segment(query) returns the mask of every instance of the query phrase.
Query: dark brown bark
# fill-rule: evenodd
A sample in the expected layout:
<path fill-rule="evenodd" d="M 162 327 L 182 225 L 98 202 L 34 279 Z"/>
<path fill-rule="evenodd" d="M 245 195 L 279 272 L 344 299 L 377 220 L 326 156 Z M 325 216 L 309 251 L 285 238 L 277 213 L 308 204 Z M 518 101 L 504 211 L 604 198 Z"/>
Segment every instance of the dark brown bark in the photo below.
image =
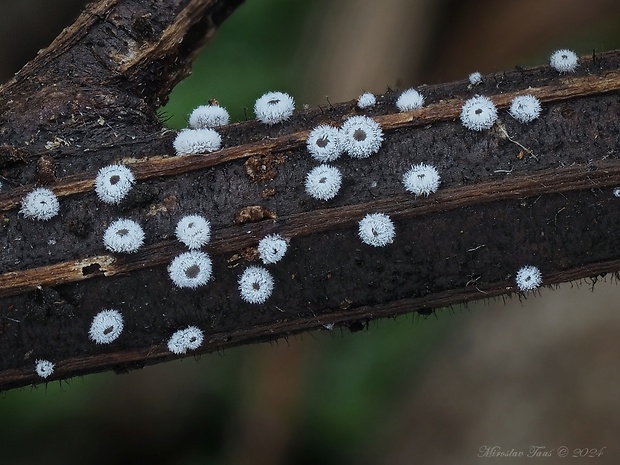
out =
<path fill-rule="evenodd" d="M 171 142 L 174 134 L 162 129 L 155 112 L 174 84 L 186 74 L 196 51 L 238 2 L 211 1 L 160 2 L 148 12 L 139 2 L 119 0 L 96 3 L 79 20 L 1 90 L 2 141 L 0 209 L 3 215 L 0 279 L 0 387 L 8 388 L 42 381 L 33 371 L 35 359 L 44 358 L 57 364 L 51 380 L 110 369 L 121 371 L 173 358 L 165 344 L 174 330 L 197 324 L 207 335 L 199 353 L 335 325 L 358 329 L 371 319 L 430 309 L 517 292 L 513 277 L 521 265 L 532 264 L 541 268 L 545 286 L 620 270 L 620 209 L 612 188 L 620 185 L 620 164 L 618 160 L 620 53 L 583 57 L 577 74 L 559 75 L 545 66 L 487 76 L 483 84 L 471 90 L 464 81 L 420 88 L 428 103 L 423 109 L 408 113 L 395 113 L 395 91 L 382 96 L 370 114 L 382 125 L 386 138 L 379 153 L 366 160 L 343 159 L 334 163 L 342 170 L 344 182 L 340 194 L 330 202 L 314 201 L 304 193 L 304 175 L 315 165 L 303 146 L 309 129 L 322 122 L 338 124 L 357 111 L 353 102 L 299 112 L 287 123 L 268 128 L 254 121 L 222 127 L 223 150 L 204 156 L 174 157 Z M 167 263 L 184 248 L 174 238 L 175 224 L 183 214 L 201 212 L 211 220 L 214 236 L 206 249 L 213 259 L 214 280 L 198 290 L 175 289 L 167 274 Z M 258 240 L 271 232 L 290 238 L 290 249 L 282 262 L 268 267 L 275 278 L 275 293 L 262 305 L 245 304 L 238 295 L 237 278 L 252 258 Z M 113 161 L 130 165 L 139 182 L 121 206 L 104 206 L 92 192 L 96 170 Z M 133 255 L 107 253 L 101 239 L 105 226 L 118 217 L 136 218 L 146 230 L 146 246 Z M 476 133 L 463 129 L 458 120 L 463 101 L 476 93 L 489 95 L 500 109 L 500 120 L 492 130 Z M 43 181 L 61 198 L 61 215 L 47 222 L 31 222 L 18 213 L 22 196 Z M 356 224 L 367 212 L 383 212 L 395 219 L 397 240 L 387 247 L 373 248 L 359 242 Z M 402 174 L 414 163 L 432 163 L 440 170 L 442 182 L 439 192 L 423 199 L 407 195 L 401 184 Z M 125 317 L 125 331 L 116 341 L 103 347 L 92 344 L 87 335 L 92 317 L 104 308 L 118 308 Z M 525 126 L 506 115 L 511 98 L 528 90 L 543 101 L 543 115 Z M 253 206 L 272 213 L 258 220 L 239 222 L 239 213 Z"/>

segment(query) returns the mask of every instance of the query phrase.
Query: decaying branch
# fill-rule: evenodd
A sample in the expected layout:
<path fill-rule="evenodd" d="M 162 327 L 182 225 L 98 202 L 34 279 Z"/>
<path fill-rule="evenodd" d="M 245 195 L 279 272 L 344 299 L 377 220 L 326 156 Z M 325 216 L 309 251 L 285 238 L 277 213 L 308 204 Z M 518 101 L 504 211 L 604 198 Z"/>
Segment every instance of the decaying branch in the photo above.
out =
<path fill-rule="evenodd" d="M 437 308 L 517 292 L 514 276 L 522 265 L 539 266 L 545 286 L 620 270 L 620 200 L 612 192 L 620 183 L 620 163 L 618 159 L 620 52 L 583 57 L 577 73 L 563 76 L 545 66 L 489 75 L 474 89 L 465 81 L 419 88 L 428 103 L 420 110 L 399 114 L 395 108 L 396 91 L 380 96 L 374 109 L 360 111 L 353 102 L 296 112 L 290 121 L 269 128 L 253 120 L 222 127 L 223 149 L 208 155 L 175 157 L 171 145 L 174 134 L 161 128 L 155 109 L 188 71 L 196 51 L 239 2 L 189 0 L 149 10 L 138 1 L 110 0 L 94 4 L 45 51 L 1 89 L 0 194 L 2 259 L 0 269 L 0 387 L 7 388 L 43 381 L 34 371 L 35 359 L 53 360 L 55 370 L 48 380 L 110 369 L 125 370 L 173 358 L 166 345 L 172 332 L 193 324 L 205 332 L 205 341 L 195 354 L 335 325 L 356 328 L 372 319 Z M 362 113 L 374 117 L 386 134 L 380 152 L 365 160 L 345 158 L 334 162 L 343 172 L 343 189 L 328 202 L 311 199 L 304 191 L 305 174 L 316 165 L 304 147 L 309 130 L 321 123 L 341 124 L 349 115 Z M 174 238 L 175 223 L 187 213 L 201 213 L 211 220 L 212 240 L 204 249 L 212 257 L 214 279 L 199 289 L 176 289 L 167 272 L 168 263 L 185 248 Z M 265 304 L 245 304 L 239 295 L 237 281 L 243 269 L 255 262 L 258 239 L 275 232 L 291 241 L 283 262 L 267 266 L 275 279 L 275 291 Z M 99 202 L 92 187 L 98 169 L 112 162 L 124 163 L 134 172 L 138 184 L 119 206 Z M 103 247 L 102 236 L 106 226 L 119 217 L 136 219 L 147 233 L 144 247 L 134 254 L 113 254 Z M 500 120 L 490 131 L 470 132 L 458 120 L 464 101 L 477 93 L 489 96 L 500 110 Z M 60 198 L 61 214 L 47 222 L 31 221 L 19 213 L 21 198 L 43 183 Z M 370 212 L 383 212 L 395 220 L 396 238 L 393 244 L 376 248 L 363 244 L 357 236 L 358 221 Z M 417 198 L 403 190 L 402 177 L 412 164 L 424 162 L 438 167 L 442 185 L 435 195 Z M 111 344 L 95 345 L 87 336 L 92 319 L 101 309 L 119 309 L 125 321 L 123 334 Z M 530 92 L 543 102 L 542 117 L 524 126 L 510 117 L 506 110 L 514 96 Z"/>

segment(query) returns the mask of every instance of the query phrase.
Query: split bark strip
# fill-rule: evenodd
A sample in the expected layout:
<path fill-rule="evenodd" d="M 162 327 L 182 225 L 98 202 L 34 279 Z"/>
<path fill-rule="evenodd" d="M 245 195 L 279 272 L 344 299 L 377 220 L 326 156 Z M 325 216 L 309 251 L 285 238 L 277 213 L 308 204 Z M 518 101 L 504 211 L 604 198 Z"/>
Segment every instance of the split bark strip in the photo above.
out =
<path fill-rule="evenodd" d="M 386 137 L 381 153 L 367 161 L 347 160 L 337 162 L 346 177 L 342 193 L 329 203 L 310 201 L 298 185 L 313 162 L 305 155 L 304 142 L 309 129 L 322 122 L 337 124 L 356 111 L 353 102 L 299 112 L 286 124 L 268 128 L 251 121 L 222 128 L 228 147 L 208 156 L 173 157 L 170 132 L 162 131 L 155 110 L 173 86 L 187 72 L 197 49 L 238 1 L 189 0 L 164 11 L 147 10 L 140 0 L 108 0 L 97 3 L 0 92 L 0 116 L 3 124 L 0 145 L 2 175 L 13 183 L 0 194 L 0 212 L 4 218 L 0 238 L 5 248 L 0 277 L 0 389 L 40 382 L 33 368 L 35 358 L 47 358 L 57 364 L 51 380 L 110 369 L 121 371 L 173 358 L 165 344 L 173 331 L 194 323 L 205 331 L 206 342 L 196 353 L 267 340 L 332 325 L 358 327 L 370 320 L 516 292 L 513 276 L 520 265 L 539 264 L 547 285 L 614 272 L 620 268 L 620 210 L 611 188 L 620 185 L 618 101 L 620 53 L 614 52 L 583 59 L 577 75 L 561 76 L 544 67 L 498 73 L 473 90 L 464 82 L 421 87 L 429 106 L 412 113 L 394 113 L 394 91 L 380 97 L 376 109 L 365 111 L 382 124 Z M 92 191 L 95 170 L 116 160 L 130 165 L 138 178 L 142 196 L 120 207 L 123 214 L 144 220 L 150 229 L 146 248 L 127 257 L 102 253 L 101 230 L 120 210 L 100 205 Z M 213 239 L 207 250 L 213 258 L 215 280 L 200 290 L 174 290 L 165 266 L 182 249 L 170 235 L 171 226 L 184 211 L 203 212 L 213 221 Z M 277 290 L 263 307 L 243 303 L 237 293 L 238 270 L 252 261 L 246 250 L 268 233 L 279 233 L 291 239 L 291 249 L 281 264 L 272 268 Z M 502 111 L 516 94 L 531 93 L 543 100 L 543 118 L 522 127 L 502 114 L 507 131 L 467 132 L 458 123 L 461 104 L 474 93 L 489 95 Z M 63 216 L 42 225 L 26 221 L 16 211 L 22 196 L 37 182 L 36 160 L 51 153 L 64 175 L 49 185 L 61 198 Z M 356 236 L 357 221 L 370 211 L 389 213 L 396 223 L 397 235 L 393 245 L 378 250 L 361 244 Z M 432 197 L 415 199 L 404 194 L 400 181 L 403 171 L 416 162 L 431 162 L 439 166 L 443 185 Z M 112 345 L 96 348 L 86 335 L 92 317 L 103 308 L 121 306 L 127 329 Z M 250 180 L 244 162 L 258 156 L 282 158 L 270 179 Z M 242 206 L 262 204 L 276 212 L 278 217 L 234 226 L 231 221 Z M 521 155 L 512 138 L 536 148 L 538 159 Z M 69 143 L 51 150 L 46 146 L 57 138 Z M 145 18 L 152 18 L 158 29 L 143 29 Z M 57 242 L 53 248 L 44 242 L 47 236 Z M 272 190 L 268 197 L 260 195 L 264 186 Z"/>
<path fill-rule="evenodd" d="M 498 201 L 539 196 L 550 192 L 559 193 L 589 189 L 601 189 L 620 185 L 620 161 L 594 162 L 588 165 L 549 170 L 502 181 L 494 181 L 459 188 L 443 189 L 430 198 L 413 199 L 409 196 L 396 196 L 362 204 L 355 204 L 298 214 L 279 219 L 277 227 L 262 224 L 246 226 L 242 233 L 235 227 L 217 231 L 210 246 L 211 255 L 224 255 L 256 244 L 258 238 L 269 234 L 271 229 L 290 239 L 352 227 L 369 211 L 381 211 L 396 219 L 403 219 Z M 97 256 L 20 271 L 9 272 L 0 275 L 0 297 L 14 295 L 44 286 L 52 287 L 92 278 L 107 277 L 130 272 L 146 267 L 165 266 L 178 252 L 177 247 L 169 242 L 150 245 L 129 259 L 111 255 Z"/>
<path fill-rule="evenodd" d="M 309 131 L 301 131 L 273 139 L 226 148 L 218 152 L 202 156 L 168 157 L 157 155 L 139 159 L 124 158 L 119 161 L 131 167 L 139 181 L 157 177 L 175 176 L 216 166 L 252 156 L 279 153 L 301 147 L 305 142 Z M 526 93 L 538 97 L 543 103 L 560 101 L 620 91 L 620 71 L 611 71 L 601 76 L 587 76 L 576 78 L 565 77 L 560 84 L 496 94 L 490 97 L 499 109 L 507 109 L 514 97 Z M 406 128 L 410 129 L 443 121 L 458 120 L 464 99 L 454 99 L 428 105 L 421 109 L 409 112 L 383 115 L 375 118 L 386 134 L 396 129 Z M 62 197 L 86 192 L 93 189 L 95 179 L 88 179 L 89 173 L 79 173 L 58 181 L 53 189 L 57 196 Z M 0 212 L 18 207 L 21 200 L 26 193 L 34 188 L 31 184 L 14 190 L 6 194 L 0 194 Z"/>
<path fill-rule="evenodd" d="M 204 352 L 214 352 L 241 345 L 273 340 L 270 333 L 282 334 L 289 336 L 313 330 L 323 330 L 349 324 L 353 318 L 366 322 L 370 319 L 388 318 L 407 313 L 413 308 L 432 308 L 449 307 L 455 302 L 467 302 L 483 298 L 490 298 L 505 295 L 507 290 L 513 288 L 513 283 L 506 282 L 491 286 L 476 286 L 435 294 L 432 299 L 403 299 L 384 305 L 358 308 L 353 311 L 334 311 L 327 317 L 313 317 L 297 319 L 292 321 L 286 320 L 277 321 L 266 325 L 259 325 L 226 333 L 210 334 L 204 344 Z M 60 375 L 59 379 L 112 370 L 119 372 L 140 368 L 156 363 L 172 360 L 177 358 L 170 353 L 164 343 L 140 349 L 89 355 L 84 357 L 69 357 L 58 363 L 55 369 Z M 612 273 L 618 278 L 616 271 L 620 269 L 620 259 L 610 262 L 574 269 L 569 273 L 562 273 L 545 277 L 549 284 L 557 284 L 581 279 L 585 276 L 596 276 Z M 2 386 L 4 390 L 27 385 L 34 382 L 32 375 L 28 370 L 7 369 L 1 373 Z"/>

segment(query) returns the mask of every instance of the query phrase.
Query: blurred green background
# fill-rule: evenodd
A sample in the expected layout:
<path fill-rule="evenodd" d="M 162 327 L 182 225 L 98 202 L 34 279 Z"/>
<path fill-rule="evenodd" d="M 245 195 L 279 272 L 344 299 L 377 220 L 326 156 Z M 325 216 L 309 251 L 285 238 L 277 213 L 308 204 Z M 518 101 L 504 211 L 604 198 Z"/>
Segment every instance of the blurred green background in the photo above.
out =
<path fill-rule="evenodd" d="M 320 1 L 298 2 L 282 0 L 246 2 L 224 23 L 212 41 L 194 63 L 192 74 L 175 87 L 171 95 L 169 103 L 160 111 L 168 127 L 177 128 L 186 127 L 189 114 L 196 106 L 207 103 L 209 99 L 215 98 L 230 112 L 232 122 L 254 117 L 253 110 L 254 101 L 268 90 L 280 90 L 289 93 L 297 98 L 303 87 L 301 83 L 304 75 L 303 57 L 298 52 L 301 47 L 302 34 L 307 16 Z"/>
<path fill-rule="evenodd" d="M 0 394 L 2 464 L 140 463 L 159 464 L 340 464 L 479 463 L 479 448 L 485 445 L 527 449 L 528 445 L 608 448 L 596 463 L 616 463 L 620 453 L 614 443 L 620 416 L 615 394 L 620 382 L 616 359 L 620 353 L 617 285 L 605 283 L 593 295 L 588 287 L 566 286 L 560 291 L 545 290 L 525 301 L 489 302 L 439 312 L 426 318 L 411 315 L 370 324 L 368 329 L 354 334 L 344 330 L 321 331 L 273 343 L 243 347 L 201 357 L 197 364 L 192 357 L 122 375 L 107 373 Z M 569 47 L 581 54 L 620 48 L 620 7 L 611 0 L 534 2 L 391 0 L 383 2 L 356 0 L 324 1 L 247 0 L 224 25 L 196 62 L 191 76 L 177 86 L 160 114 L 170 128 L 183 128 L 192 109 L 214 97 L 230 111 L 233 122 L 252 117 L 253 101 L 267 90 L 283 90 L 294 96 L 298 107 L 353 99 L 364 90 L 381 93 L 387 88 L 463 79 L 473 70 L 488 73 L 515 66 L 544 64 L 553 49 Z M 77 14 L 80 1 L 46 2 L 32 0 L 6 2 L 0 67 L 5 80 Z M 15 36 L 29 38 L 19 47 L 8 47 Z"/>

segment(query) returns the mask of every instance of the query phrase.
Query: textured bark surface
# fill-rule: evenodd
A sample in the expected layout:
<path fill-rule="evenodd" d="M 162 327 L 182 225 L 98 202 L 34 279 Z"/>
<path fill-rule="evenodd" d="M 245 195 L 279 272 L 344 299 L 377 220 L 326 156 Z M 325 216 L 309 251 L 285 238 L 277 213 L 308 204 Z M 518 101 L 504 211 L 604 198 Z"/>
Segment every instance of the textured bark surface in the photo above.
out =
<path fill-rule="evenodd" d="M 620 212 L 613 188 L 620 185 L 620 164 L 618 160 L 620 53 L 583 57 L 577 73 L 563 76 L 547 67 L 520 69 L 485 77 L 484 83 L 472 89 L 465 81 L 419 88 L 428 102 L 423 109 L 407 113 L 395 113 L 396 91 L 382 96 L 373 110 L 358 111 L 354 102 L 296 112 L 289 122 L 269 128 L 253 120 L 221 128 L 224 149 L 209 155 L 175 158 L 171 145 L 174 133 L 162 129 L 155 112 L 174 84 L 186 74 L 197 49 L 238 2 L 160 2 L 147 10 L 138 2 L 117 0 L 98 3 L 0 91 L 2 190 L 0 194 L 2 260 L 0 264 L 0 387 L 7 388 L 41 381 L 33 371 L 35 359 L 48 359 L 57 364 L 51 380 L 110 369 L 121 371 L 173 358 L 165 344 L 174 330 L 195 324 L 205 332 L 205 341 L 197 354 L 338 324 L 356 330 L 372 319 L 416 311 L 425 314 L 434 308 L 517 292 L 513 276 L 526 263 L 540 267 L 546 286 L 620 270 Z M 330 202 L 315 201 L 304 193 L 304 176 L 315 164 L 304 149 L 307 132 L 319 123 L 341 124 L 348 116 L 359 113 L 371 115 L 381 124 L 386 137 L 379 153 L 366 160 L 343 158 L 335 162 L 344 175 L 339 195 Z M 167 275 L 167 264 L 184 249 L 173 237 L 177 219 L 188 213 L 202 213 L 210 219 L 214 233 L 206 250 L 213 260 L 214 280 L 196 290 L 176 289 Z M 274 294 L 261 306 L 242 302 L 236 284 L 243 269 L 254 260 L 257 241 L 271 232 L 290 238 L 290 248 L 282 262 L 268 267 L 276 280 Z M 96 170 L 111 162 L 121 162 L 132 168 L 139 182 L 119 207 L 101 204 L 92 189 Z M 102 245 L 102 234 L 108 224 L 120 216 L 140 221 L 146 233 L 146 246 L 132 255 L 109 254 Z M 458 119 L 463 101 L 475 94 L 489 95 L 500 109 L 500 120 L 491 130 L 478 133 L 464 129 Z M 37 184 L 47 184 L 60 198 L 61 214 L 47 222 L 32 222 L 19 214 L 20 199 Z M 368 212 L 386 212 L 396 221 L 396 242 L 377 249 L 363 244 L 357 236 L 357 222 Z M 431 197 L 416 198 L 403 191 L 401 177 L 413 163 L 434 163 L 441 175 L 441 189 Z M 87 338 L 92 317 L 106 307 L 122 311 L 126 329 L 111 345 L 97 346 Z M 512 97 L 531 92 L 543 101 L 542 117 L 523 126 L 505 112 Z M 264 215 L 240 222 L 241 213 L 256 205 Z"/>

